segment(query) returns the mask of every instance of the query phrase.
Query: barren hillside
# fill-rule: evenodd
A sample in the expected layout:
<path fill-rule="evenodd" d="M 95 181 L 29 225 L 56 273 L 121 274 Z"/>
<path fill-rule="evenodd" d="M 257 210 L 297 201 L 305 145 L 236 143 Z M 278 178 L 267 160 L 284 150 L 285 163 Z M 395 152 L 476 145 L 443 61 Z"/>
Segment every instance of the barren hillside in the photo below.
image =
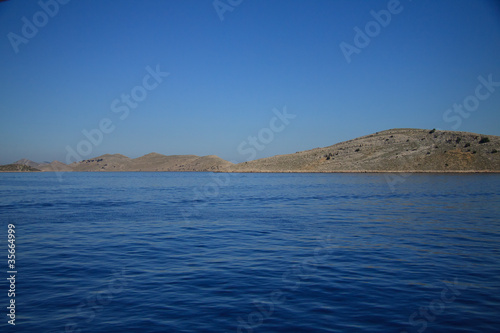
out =
<path fill-rule="evenodd" d="M 134 159 L 118 154 L 110 155 L 108 154 L 74 163 L 69 166 L 74 171 L 216 171 L 223 170 L 233 164 L 214 155 L 200 157 L 195 155 L 172 155 L 168 156 L 156 153 L 151 153 Z"/>
<path fill-rule="evenodd" d="M 350 172 L 415 171 L 419 172 L 484 171 L 500 171 L 500 143 L 500 137 L 466 132 L 426 130 L 420 129 L 391 129 L 347 141 L 323 148 L 318 148 L 293 154 L 275 156 L 238 164 L 231 167 L 228 171 L 237 172 L 333 172 L 337 171 Z"/>

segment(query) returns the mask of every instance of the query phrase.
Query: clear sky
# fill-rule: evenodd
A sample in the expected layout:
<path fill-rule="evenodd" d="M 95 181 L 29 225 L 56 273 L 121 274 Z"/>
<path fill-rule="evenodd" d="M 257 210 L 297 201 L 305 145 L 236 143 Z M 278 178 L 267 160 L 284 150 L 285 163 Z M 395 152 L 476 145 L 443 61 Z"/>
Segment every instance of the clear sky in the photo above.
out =
<path fill-rule="evenodd" d="M 0 165 L 22 158 L 38 161 L 66 160 L 71 149 L 83 159 L 107 153 L 120 153 L 134 158 L 152 152 L 169 155 L 176 154 L 217 155 L 228 160 L 241 161 L 325 146 L 390 128 L 434 128 L 500 135 L 500 4 L 494 0 L 403 0 L 399 1 L 309 0 L 136 0 L 73 0 L 11 1 L 0 2 Z M 283 114 L 285 107 L 289 118 L 277 119 L 276 112 Z M 85 129 L 93 140 L 82 134 Z"/>

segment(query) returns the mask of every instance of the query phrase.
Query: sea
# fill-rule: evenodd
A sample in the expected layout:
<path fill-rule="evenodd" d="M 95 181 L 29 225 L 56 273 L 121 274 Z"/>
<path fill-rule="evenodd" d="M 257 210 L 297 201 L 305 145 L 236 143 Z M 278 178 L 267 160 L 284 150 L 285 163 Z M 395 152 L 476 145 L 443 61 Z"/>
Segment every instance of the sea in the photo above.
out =
<path fill-rule="evenodd" d="M 241 173 L 167 172 L 116 172 L 0 173 L 0 332 L 303 332 L 500 332 L 500 178 L 499 174 Z"/>

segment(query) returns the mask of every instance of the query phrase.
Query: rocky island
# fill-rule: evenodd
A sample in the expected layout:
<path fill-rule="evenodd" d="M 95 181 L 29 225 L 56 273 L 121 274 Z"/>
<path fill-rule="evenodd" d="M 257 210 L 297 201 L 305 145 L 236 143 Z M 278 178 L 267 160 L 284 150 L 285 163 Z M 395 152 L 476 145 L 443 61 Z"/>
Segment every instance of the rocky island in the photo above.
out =
<path fill-rule="evenodd" d="M 105 171 L 166 171 L 233 172 L 500 172 L 500 137 L 466 132 L 417 129 L 390 129 L 336 144 L 331 146 L 303 151 L 292 154 L 281 155 L 235 164 L 214 155 L 203 156 L 189 155 L 172 155 L 168 156 L 156 153 L 152 153 L 133 159 L 120 154 L 107 154 L 67 165 L 61 162 L 39 163 L 23 159 L 12 164 L 0 166 L 0 171 L 9 172 L 50 171 L 55 172 L 86 171 L 90 172 Z"/>

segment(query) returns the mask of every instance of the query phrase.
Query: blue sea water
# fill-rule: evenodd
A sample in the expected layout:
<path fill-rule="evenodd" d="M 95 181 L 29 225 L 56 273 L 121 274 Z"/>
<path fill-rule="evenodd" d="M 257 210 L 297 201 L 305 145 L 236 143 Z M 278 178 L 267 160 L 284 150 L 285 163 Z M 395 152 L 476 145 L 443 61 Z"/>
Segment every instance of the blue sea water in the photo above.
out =
<path fill-rule="evenodd" d="M 500 174 L 422 174 L 402 175 L 372 174 L 237 174 L 136 172 L 132 173 L 65 173 L 60 180 L 55 173 L 0 173 L 0 248 L 1 253 L 0 332 L 420 332 L 500 332 Z M 15 224 L 16 246 L 16 326 L 8 324 L 7 224 Z"/>

